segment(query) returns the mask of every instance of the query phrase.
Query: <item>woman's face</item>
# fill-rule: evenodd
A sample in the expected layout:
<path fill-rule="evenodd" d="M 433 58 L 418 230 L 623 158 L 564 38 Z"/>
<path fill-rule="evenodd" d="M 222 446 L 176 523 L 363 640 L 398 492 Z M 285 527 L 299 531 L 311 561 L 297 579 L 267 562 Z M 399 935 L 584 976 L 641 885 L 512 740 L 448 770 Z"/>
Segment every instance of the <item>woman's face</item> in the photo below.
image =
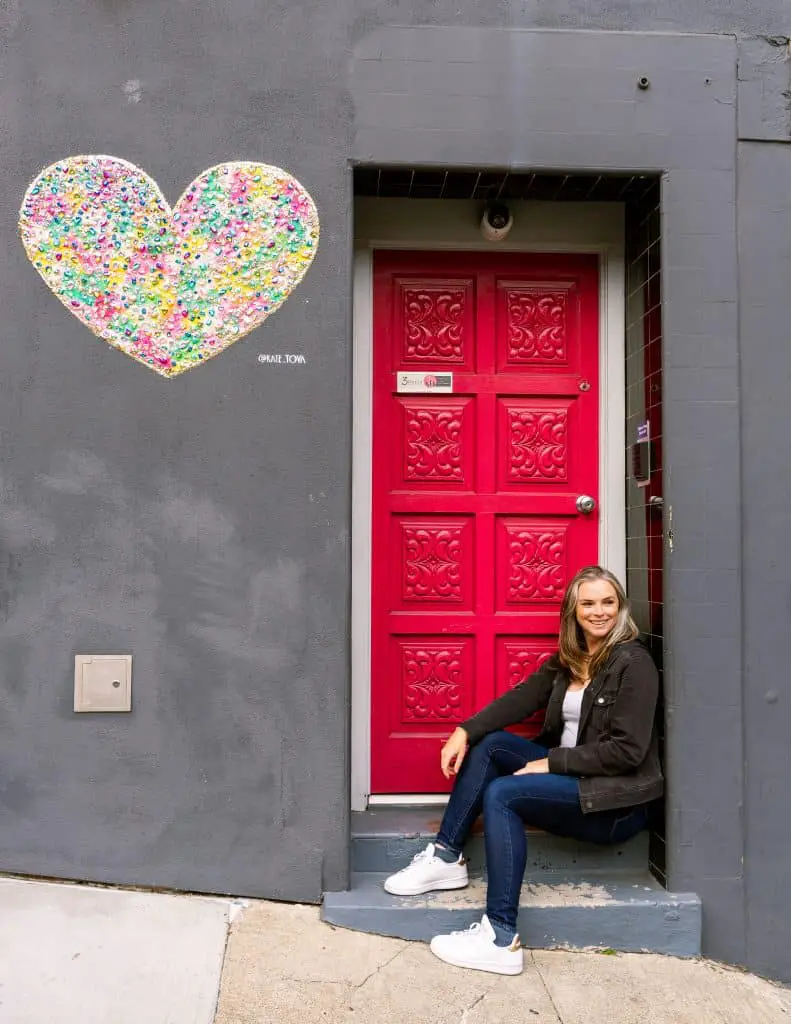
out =
<path fill-rule="evenodd" d="M 613 628 L 616 622 L 619 609 L 617 595 L 612 585 L 604 580 L 584 581 L 579 588 L 576 607 L 576 619 L 583 631 L 588 649 L 594 648 L 599 645 Z"/>

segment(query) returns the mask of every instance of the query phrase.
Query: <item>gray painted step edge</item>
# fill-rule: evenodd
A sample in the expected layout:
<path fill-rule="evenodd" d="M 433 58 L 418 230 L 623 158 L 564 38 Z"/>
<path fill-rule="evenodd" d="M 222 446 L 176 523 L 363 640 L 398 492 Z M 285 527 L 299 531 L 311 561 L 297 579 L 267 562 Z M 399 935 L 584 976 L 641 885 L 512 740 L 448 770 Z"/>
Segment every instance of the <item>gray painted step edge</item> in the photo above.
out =
<path fill-rule="evenodd" d="M 668 894 L 647 872 L 630 881 L 619 875 L 616 879 L 591 881 L 550 875 L 523 887 L 519 915 L 519 929 L 523 944 L 530 948 L 559 948 L 574 949 L 609 948 L 626 952 L 654 952 L 684 957 L 700 956 L 702 905 L 696 894 Z M 395 897 L 384 892 L 382 885 L 385 875 L 378 873 L 355 873 L 350 891 L 325 893 L 321 918 L 328 923 L 370 933 L 428 942 L 434 935 L 465 928 L 481 917 L 485 904 L 485 882 L 474 878 L 466 889 L 417 897 Z"/>
<path fill-rule="evenodd" d="M 527 878 L 538 872 L 577 872 L 636 873 L 646 870 L 648 863 L 648 832 L 643 832 L 627 843 L 611 846 L 603 846 L 550 835 L 546 833 L 529 831 L 527 835 L 528 843 Z M 357 872 L 381 872 L 392 873 L 406 866 L 411 860 L 435 836 L 430 833 L 408 835 L 358 834 L 351 836 L 351 868 Z M 485 872 L 484 838 L 475 835 L 466 845 L 465 852 L 471 871 L 481 874 Z"/>

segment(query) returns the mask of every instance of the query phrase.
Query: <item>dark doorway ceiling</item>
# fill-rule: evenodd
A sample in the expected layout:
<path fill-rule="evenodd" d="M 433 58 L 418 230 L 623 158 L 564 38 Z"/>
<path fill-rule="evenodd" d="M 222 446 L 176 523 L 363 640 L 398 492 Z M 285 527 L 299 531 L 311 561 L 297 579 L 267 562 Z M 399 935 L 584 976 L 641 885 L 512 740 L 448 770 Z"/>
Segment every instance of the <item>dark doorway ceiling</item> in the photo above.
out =
<path fill-rule="evenodd" d="M 492 200 L 611 201 L 634 203 L 644 199 L 651 189 L 658 187 L 658 177 L 642 175 L 569 175 L 487 170 L 430 169 L 395 167 L 356 167 L 354 171 L 354 195 L 387 198 Z"/>

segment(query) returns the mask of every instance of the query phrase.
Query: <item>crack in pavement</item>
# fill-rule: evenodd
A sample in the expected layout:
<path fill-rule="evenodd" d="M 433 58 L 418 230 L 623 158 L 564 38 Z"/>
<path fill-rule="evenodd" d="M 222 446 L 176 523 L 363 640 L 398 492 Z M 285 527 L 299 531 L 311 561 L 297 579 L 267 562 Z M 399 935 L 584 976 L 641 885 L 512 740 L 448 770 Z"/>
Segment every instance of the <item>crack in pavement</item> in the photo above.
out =
<path fill-rule="evenodd" d="M 402 946 L 397 950 L 395 954 L 364 978 L 362 982 L 354 986 L 354 990 L 359 990 L 373 977 L 387 967 L 407 948 L 409 944 L 408 942 L 404 942 Z"/>
<path fill-rule="evenodd" d="M 556 1015 L 559 1024 L 563 1024 L 563 1019 L 550 989 L 541 971 L 539 963 L 535 959 L 534 951 L 530 951 L 530 958 L 532 963 Z"/>
<path fill-rule="evenodd" d="M 476 997 L 469 1007 L 465 1008 L 459 1021 L 459 1024 L 466 1024 L 469 1020 L 469 1015 L 474 1008 L 489 994 L 490 989 Z"/>
<path fill-rule="evenodd" d="M 469 1015 L 475 1007 L 497 988 L 502 980 L 501 976 L 496 976 L 491 979 L 491 983 L 485 991 L 475 997 L 469 1006 L 462 1011 L 462 1015 L 458 1024 L 467 1024 L 469 1019 Z M 481 981 L 486 980 L 482 977 Z"/>
<path fill-rule="evenodd" d="M 355 991 L 363 987 L 368 981 L 382 970 L 388 966 L 400 955 L 409 944 L 405 942 L 401 948 L 385 962 L 381 964 L 367 975 L 362 981 L 356 984 L 350 981 L 321 978 L 298 977 L 286 974 L 281 974 L 280 979 L 289 983 L 319 985 L 323 984 L 341 987 L 348 987 L 350 991 Z"/>
<path fill-rule="evenodd" d="M 229 950 L 233 923 L 230 918 L 230 910 L 227 918 L 227 922 L 223 952 L 220 963 L 220 967 L 217 984 L 217 988 L 212 1019 L 213 1021 L 218 1016 L 223 988 L 223 980 L 226 964 L 229 960 Z M 3 1002 L 0 1002 L 1 1007 Z"/>

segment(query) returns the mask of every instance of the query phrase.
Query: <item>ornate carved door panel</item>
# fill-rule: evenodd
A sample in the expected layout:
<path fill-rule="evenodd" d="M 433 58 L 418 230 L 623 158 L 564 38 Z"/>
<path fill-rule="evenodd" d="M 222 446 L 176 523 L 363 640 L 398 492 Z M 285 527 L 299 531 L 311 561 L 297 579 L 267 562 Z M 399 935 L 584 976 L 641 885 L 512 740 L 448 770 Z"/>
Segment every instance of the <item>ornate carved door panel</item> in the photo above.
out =
<path fill-rule="evenodd" d="M 577 568 L 597 560 L 598 510 L 582 515 L 575 505 L 580 494 L 598 499 L 598 272 L 596 256 L 454 254 L 438 253 L 377 253 L 374 266 L 374 384 L 372 642 L 372 793 L 439 793 L 449 788 L 439 770 L 439 745 L 456 724 L 534 670 L 555 648 L 562 588 Z M 398 393 L 398 371 L 442 381 L 451 372 L 452 392 Z"/>

